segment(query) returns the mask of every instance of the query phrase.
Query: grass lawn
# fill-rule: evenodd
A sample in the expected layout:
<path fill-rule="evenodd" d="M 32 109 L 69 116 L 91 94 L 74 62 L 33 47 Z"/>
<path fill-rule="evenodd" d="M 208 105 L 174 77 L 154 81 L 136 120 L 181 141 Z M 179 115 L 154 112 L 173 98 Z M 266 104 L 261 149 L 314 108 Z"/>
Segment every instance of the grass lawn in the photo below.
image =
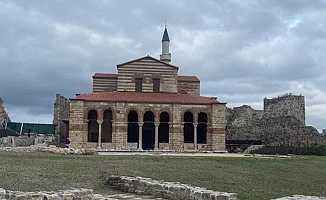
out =
<path fill-rule="evenodd" d="M 106 192 L 107 188 L 103 180 L 103 174 L 109 174 L 151 177 L 155 179 L 162 179 L 168 181 L 177 181 L 207 188 L 219 191 L 234 192 L 239 194 L 240 199 L 260 200 L 273 198 L 296 194 L 326 196 L 326 157 L 317 157 L 313 156 L 305 157 L 297 157 L 288 159 L 236 158 L 206 157 L 168 157 L 146 156 L 78 156 L 66 155 L 68 156 L 40 153 L 16 153 L 0 152 L 0 187 L 12 190 L 30 191 L 47 190 L 57 190 L 75 187 L 91 188 L 100 193 Z"/>

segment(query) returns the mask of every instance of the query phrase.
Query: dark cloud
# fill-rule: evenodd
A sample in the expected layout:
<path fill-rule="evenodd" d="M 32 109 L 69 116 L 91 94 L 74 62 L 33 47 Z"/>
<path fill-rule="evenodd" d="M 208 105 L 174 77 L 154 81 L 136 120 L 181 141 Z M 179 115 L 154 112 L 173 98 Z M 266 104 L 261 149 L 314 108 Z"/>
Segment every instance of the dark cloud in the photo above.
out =
<path fill-rule="evenodd" d="M 228 102 L 231 106 L 246 103 L 261 109 L 263 98 L 290 92 L 306 95 L 307 113 L 307 122 L 320 128 L 324 127 L 325 118 L 323 114 L 326 109 L 326 92 L 324 88 L 326 81 L 326 60 L 324 54 L 326 50 L 326 25 L 326 0 L 284 0 L 280 1 L 260 0 L 247 1 L 233 0 L 209 0 L 200 2 L 196 0 L 172 1 L 145 0 L 141 1 L 128 0 L 118 1 L 89 0 L 77 1 L 56 0 L 52 1 L 34 0 L 25 1 L 15 0 L 0 0 L 0 68 L 0 94 L 4 99 L 14 120 L 20 120 L 50 122 L 54 97 L 57 92 L 69 97 L 80 92 L 89 92 L 91 88 L 91 75 L 95 72 L 114 72 L 117 64 L 148 54 L 158 56 L 160 52 L 160 41 L 164 22 L 167 21 L 172 44 L 173 63 L 180 65 L 180 74 L 197 74 L 201 79 L 203 94 L 218 96 L 220 100 Z"/>

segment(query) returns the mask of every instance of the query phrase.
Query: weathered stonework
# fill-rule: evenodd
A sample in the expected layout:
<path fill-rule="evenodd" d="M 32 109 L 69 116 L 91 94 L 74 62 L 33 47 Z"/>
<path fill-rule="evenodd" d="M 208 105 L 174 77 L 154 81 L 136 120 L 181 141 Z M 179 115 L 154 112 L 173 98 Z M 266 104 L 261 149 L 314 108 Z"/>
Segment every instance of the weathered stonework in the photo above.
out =
<path fill-rule="evenodd" d="M 3 122 L 8 121 L 6 122 L 10 121 L 9 115 L 7 113 L 4 106 L 3 101 L 0 97 L 0 129 L 3 128 L 4 128 L 5 123 Z"/>
<path fill-rule="evenodd" d="M 284 145 L 297 146 L 315 144 L 326 144 L 326 136 L 319 134 L 318 130 L 311 126 L 305 126 L 305 109 L 304 96 L 287 95 L 270 99 L 264 98 L 264 110 L 254 110 L 249 106 L 245 105 L 231 109 L 227 108 L 226 118 L 227 116 L 226 136 L 229 149 L 237 143 L 239 144 L 243 142 L 245 146 L 258 141 L 264 144 L 273 145 Z"/>
<path fill-rule="evenodd" d="M 227 200 L 237 200 L 237 194 L 233 193 L 221 192 L 214 191 L 203 188 L 198 187 L 194 187 L 189 185 L 173 182 L 167 182 L 159 181 L 148 178 L 137 177 L 115 176 L 110 176 L 108 179 L 108 184 L 116 188 L 125 192 L 141 194 L 150 195 L 171 200 L 216 200 L 220 199 Z"/>
<path fill-rule="evenodd" d="M 295 95 L 289 94 L 287 95 L 281 96 L 274 98 L 269 99 L 267 98 L 264 99 L 264 118 L 269 118 L 288 117 L 293 117 L 299 121 L 302 125 L 305 125 L 305 100 L 304 96 L 300 95 Z"/>
<path fill-rule="evenodd" d="M 0 147 L 22 147 L 27 146 L 45 144 L 43 145 L 48 145 L 55 142 L 55 137 L 52 135 L 45 135 L 41 134 L 43 135 L 34 135 L 28 136 L 24 135 L 20 136 L 13 136 L 1 137 L 0 140 Z"/>
<path fill-rule="evenodd" d="M 70 148 L 63 148 L 52 145 L 40 144 L 39 145 L 23 146 L 18 146 L 13 147 L 9 146 L 2 147 L 4 146 L 0 146 L 0 151 L 9 152 L 25 153 L 28 152 L 44 152 L 58 154 L 62 154 L 67 155 L 67 154 L 86 155 L 94 154 L 96 153 L 96 149 L 89 149 L 91 148 L 84 149 L 80 148 L 76 149 Z"/>
<path fill-rule="evenodd" d="M 293 195 L 291 196 L 285 197 L 274 199 L 275 200 L 326 200 L 326 198 L 324 197 L 311 196 L 297 195 Z"/>
<path fill-rule="evenodd" d="M 59 141 L 62 143 L 66 143 L 65 138 L 69 138 L 69 117 L 70 101 L 63 96 L 59 95 L 61 94 L 56 94 L 56 97 L 54 105 L 54 111 L 53 124 L 55 128 L 55 136 L 56 134 L 59 138 Z"/>

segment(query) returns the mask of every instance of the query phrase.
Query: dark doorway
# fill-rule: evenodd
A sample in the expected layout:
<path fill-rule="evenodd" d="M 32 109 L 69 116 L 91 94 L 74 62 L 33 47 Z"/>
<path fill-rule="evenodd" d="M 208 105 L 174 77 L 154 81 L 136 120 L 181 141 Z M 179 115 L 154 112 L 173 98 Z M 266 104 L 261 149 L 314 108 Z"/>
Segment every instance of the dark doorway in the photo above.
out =
<path fill-rule="evenodd" d="M 138 143 L 139 141 L 139 130 L 138 119 L 138 115 L 136 111 L 130 111 L 128 115 L 128 119 L 127 142 L 130 143 Z"/>
<path fill-rule="evenodd" d="M 64 122 L 63 120 L 61 124 L 62 126 L 62 131 L 64 132 L 60 133 L 60 140 L 61 144 L 65 144 L 65 145 L 70 143 L 69 138 L 69 122 L 68 120 L 64 120 Z"/>
<path fill-rule="evenodd" d="M 154 121 L 155 121 L 153 112 L 149 111 L 147 111 L 144 115 L 144 123 L 142 131 L 142 148 L 145 150 L 149 150 L 154 149 L 155 141 L 155 128 Z"/>
<path fill-rule="evenodd" d="M 159 143 L 169 143 L 169 113 L 166 112 L 162 112 L 160 115 L 160 121 L 158 135 L 158 139 Z"/>
<path fill-rule="evenodd" d="M 110 110 L 105 110 L 103 114 L 103 121 L 101 127 L 102 130 L 101 135 L 101 141 L 105 143 L 109 143 L 112 142 L 112 111 Z"/>
<path fill-rule="evenodd" d="M 203 112 L 201 112 L 198 114 L 198 118 L 197 133 L 197 143 L 200 144 L 206 144 L 207 142 L 207 114 Z"/>
<path fill-rule="evenodd" d="M 95 110 L 90 110 L 88 114 L 88 142 L 98 142 L 99 128 L 99 126 L 97 122 L 97 111 Z"/>
<path fill-rule="evenodd" d="M 194 143 L 194 131 L 193 118 L 193 114 L 190 112 L 185 112 L 184 115 L 184 143 Z"/>

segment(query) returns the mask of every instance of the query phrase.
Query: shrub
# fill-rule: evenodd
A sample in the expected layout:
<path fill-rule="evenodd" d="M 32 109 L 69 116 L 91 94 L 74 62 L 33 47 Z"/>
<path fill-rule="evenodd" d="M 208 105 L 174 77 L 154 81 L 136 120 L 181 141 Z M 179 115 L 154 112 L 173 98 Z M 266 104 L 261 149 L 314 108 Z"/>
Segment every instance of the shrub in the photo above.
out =
<path fill-rule="evenodd" d="M 255 150 L 253 150 L 249 153 L 256 154 L 262 154 L 273 155 L 277 154 L 282 155 L 292 154 L 299 155 L 311 155 L 326 156 L 326 145 L 314 145 L 298 146 L 294 146 L 281 145 L 277 146 L 265 146 Z"/>

